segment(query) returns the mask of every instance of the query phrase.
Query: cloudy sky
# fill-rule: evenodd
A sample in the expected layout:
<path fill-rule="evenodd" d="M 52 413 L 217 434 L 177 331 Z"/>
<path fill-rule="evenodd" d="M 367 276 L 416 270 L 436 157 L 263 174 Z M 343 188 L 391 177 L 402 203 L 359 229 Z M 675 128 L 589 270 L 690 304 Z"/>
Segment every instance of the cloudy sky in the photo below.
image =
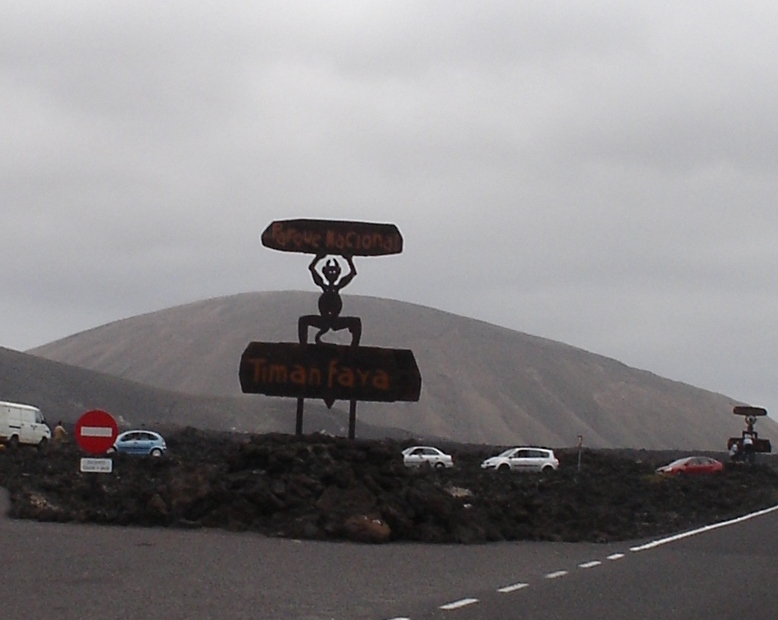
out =
<path fill-rule="evenodd" d="M 409 1 L 147 2 L 11 0 L 3 4 L 0 29 L 0 346 L 24 350 L 115 320 L 192 301 L 249 291 L 314 288 L 306 269 L 308 257 L 267 250 L 258 237 L 271 220 L 301 217 L 393 222 L 406 239 L 400 256 L 356 259 L 360 274 L 347 291 L 419 303 L 557 340 L 778 412 L 778 329 L 778 210 L 778 6 L 775 2 L 663 1 Z"/>

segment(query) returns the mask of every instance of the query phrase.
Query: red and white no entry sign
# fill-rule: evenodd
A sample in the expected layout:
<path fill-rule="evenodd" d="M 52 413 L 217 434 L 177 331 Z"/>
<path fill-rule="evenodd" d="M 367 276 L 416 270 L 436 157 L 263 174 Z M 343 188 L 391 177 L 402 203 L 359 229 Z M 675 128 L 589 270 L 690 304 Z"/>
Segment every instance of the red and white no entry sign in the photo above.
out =
<path fill-rule="evenodd" d="M 102 410 L 90 410 L 81 415 L 75 424 L 74 435 L 78 446 L 84 451 L 90 454 L 104 454 L 113 445 L 118 433 L 118 427 L 114 418 L 108 413 Z"/>

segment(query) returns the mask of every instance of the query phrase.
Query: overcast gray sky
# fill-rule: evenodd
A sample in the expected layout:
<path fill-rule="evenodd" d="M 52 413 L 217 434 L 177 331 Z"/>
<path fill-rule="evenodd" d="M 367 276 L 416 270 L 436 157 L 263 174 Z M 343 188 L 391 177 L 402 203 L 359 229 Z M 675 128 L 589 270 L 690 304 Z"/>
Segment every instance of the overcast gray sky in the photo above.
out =
<path fill-rule="evenodd" d="M 778 334 L 773 324 L 778 313 L 778 119 L 778 3 L 765 1 L 460 1 L 150 2 L 6 0 L 0 13 L 0 346 L 24 350 L 118 319 L 197 300 L 249 291 L 312 289 L 306 257 L 263 249 L 258 235 L 274 219 L 301 217 L 395 222 L 406 240 L 400 256 L 356 259 L 360 274 L 347 291 L 419 303 L 578 346 L 634 366 L 778 411 Z"/>

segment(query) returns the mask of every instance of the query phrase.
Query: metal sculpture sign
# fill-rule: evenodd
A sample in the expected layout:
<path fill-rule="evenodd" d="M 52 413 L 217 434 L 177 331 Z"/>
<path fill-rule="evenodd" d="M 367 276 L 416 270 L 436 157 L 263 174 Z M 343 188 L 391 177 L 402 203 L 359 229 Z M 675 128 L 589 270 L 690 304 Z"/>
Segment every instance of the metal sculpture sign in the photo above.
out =
<path fill-rule="evenodd" d="M 321 220 L 293 219 L 272 222 L 261 235 L 262 245 L 279 251 L 315 254 L 308 268 L 314 283 L 323 291 L 318 300 L 319 313 L 301 316 L 298 320 L 298 343 L 251 342 L 241 356 L 239 378 L 243 392 L 297 398 L 296 434 L 302 434 L 304 403 L 305 398 L 322 398 L 329 408 L 337 400 L 349 400 L 349 439 L 355 437 L 356 405 L 358 401 L 392 402 L 397 401 L 419 401 L 421 388 L 421 376 L 412 351 L 405 349 L 392 349 L 360 346 L 362 335 L 362 323 L 360 317 L 340 315 L 344 306 L 339 292 L 356 278 L 355 256 L 382 256 L 402 253 L 403 239 L 395 224 Z M 346 330 L 352 335 L 348 346 L 324 342 L 321 338 L 328 333 Z M 317 330 L 312 344 L 308 342 L 310 328 Z M 328 256 L 340 257 L 349 269 L 344 275 L 340 260 Z"/>

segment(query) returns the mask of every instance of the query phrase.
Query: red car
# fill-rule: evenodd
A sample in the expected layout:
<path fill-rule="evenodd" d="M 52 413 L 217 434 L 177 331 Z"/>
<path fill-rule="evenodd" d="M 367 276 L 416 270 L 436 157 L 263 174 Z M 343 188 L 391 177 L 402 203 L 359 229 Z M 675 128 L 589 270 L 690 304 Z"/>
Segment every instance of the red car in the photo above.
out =
<path fill-rule="evenodd" d="M 657 473 L 672 475 L 682 474 L 689 475 L 718 473 L 724 469 L 724 465 L 719 460 L 704 456 L 691 456 L 676 460 L 669 464 L 658 468 Z"/>

